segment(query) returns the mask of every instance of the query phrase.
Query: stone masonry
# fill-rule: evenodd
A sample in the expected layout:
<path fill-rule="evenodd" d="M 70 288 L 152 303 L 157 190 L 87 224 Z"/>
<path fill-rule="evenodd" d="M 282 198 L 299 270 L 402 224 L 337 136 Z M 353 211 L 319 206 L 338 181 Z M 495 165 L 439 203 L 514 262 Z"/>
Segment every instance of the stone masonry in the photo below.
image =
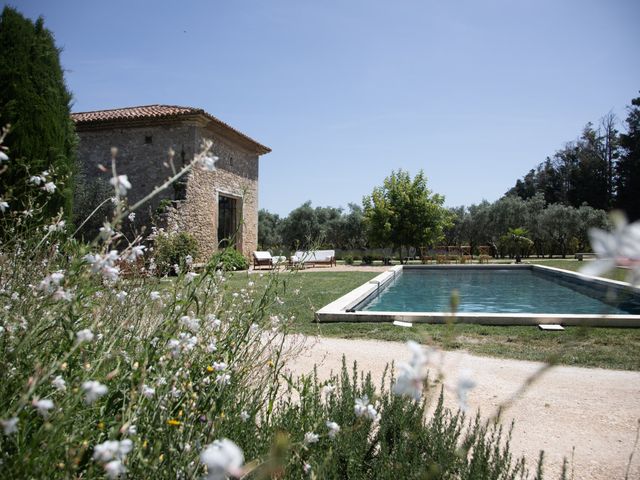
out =
<path fill-rule="evenodd" d="M 218 208 L 220 196 L 232 198 L 237 208 L 235 247 L 247 257 L 257 248 L 259 156 L 271 150 L 260 144 L 200 109 L 159 105 L 145 107 L 135 107 L 94 112 L 74 113 L 73 117 L 80 140 L 78 151 L 79 177 L 86 187 L 96 189 L 99 181 L 102 189 L 111 177 L 111 147 L 118 147 L 117 173 L 127 175 L 132 187 L 128 195 L 129 204 L 135 203 L 169 178 L 173 173 L 192 161 L 206 139 L 213 142 L 212 154 L 218 157 L 215 171 L 206 171 L 196 165 L 183 182 L 162 192 L 136 212 L 136 225 L 150 225 L 153 214 L 163 200 L 171 202 L 173 209 L 168 227 L 193 234 L 199 245 L 199 260 L 204 261 L 218 249 Z M 172 167 L 168 154 L 170 147 L 175 153 Z"/>

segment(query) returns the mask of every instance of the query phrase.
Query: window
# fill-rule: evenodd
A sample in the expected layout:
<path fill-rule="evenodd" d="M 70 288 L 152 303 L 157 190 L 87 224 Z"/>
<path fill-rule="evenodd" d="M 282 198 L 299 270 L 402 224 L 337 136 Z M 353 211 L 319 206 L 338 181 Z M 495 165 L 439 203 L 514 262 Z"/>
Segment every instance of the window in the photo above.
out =
<path fill-rule="evenodd" d="M 145 135 L 145 144 L 152 144 L 152 142 L 153 140 L 151 135 L 147 135 L 146 137 Z"/>

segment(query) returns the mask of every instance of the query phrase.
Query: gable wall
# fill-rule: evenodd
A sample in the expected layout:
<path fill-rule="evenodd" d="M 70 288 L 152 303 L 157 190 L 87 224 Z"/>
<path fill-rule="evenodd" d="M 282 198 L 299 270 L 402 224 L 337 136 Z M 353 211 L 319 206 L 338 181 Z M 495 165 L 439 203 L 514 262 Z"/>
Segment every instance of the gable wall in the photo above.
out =
<path fill-rule="evenodd" d="M 187 176 L 186 198 L 179 204 L 177 213 L 170 217 L 170 227 L 189 232 L 199 243 L 199 261 L 206 261 L 217 248 L 218 194 L 223 194 L 241 199 L 243 220 L 237 245 L 248 258 L 257 247 L 258 207 L 258 155 L 208 129 L 201 123 L 194 121 L 183 121 L 170 124 L 79 131 L 80 142 L 78 152 L 80 181 L 87 185 L 86 189 L 95 188 L 94 184 L 98 179 L 106 189 L 98 199 L 93 200 L 94 205 L 107 196 L 113 195 L 112 187 L 108 183 L 111 176 L 111 164 L 110 151 L 112 146 L 118 147 L 117 174 L 126 174 L 132 186 L 128 196 L 130 205 L 142 198 L 172 175 L 172 169 L 166 165 L 170 146 L 175 152 L 174 163 L 177 171 L 182 167 L 182 156 L 188 163 L 200 149 L 203 138 L 213 140 L 212 153 L 219 157 L 215 171 L 209 172 L 196 166 Z M 136 212 L 135 227 L 146 226 L 145 235 L 150 233 L 151 216 L 162 199 L 174 200 L 175 196 L 174 187 L 169 187 Z M 101 172 L 98 168 L 99 163 L 108 168 L 108 172 Z M 152 144 L 145 144 L 145 136 L 152 136 Z"/>
<path fill-rule="evenodd" d="M 212 153 L 219 158 L 216 164 L 216 169 L 213 173 L 196 166 L 190 174 L 187 186 L 187 196 L 185 201 L 180 207 L 178 218 L 181 227 L 194 235 L 200 246 L 201 257 L 208 258 L 217 248 L 219 240 L 217 236 L 218 214 L 218 195 L 223 194 L 240 200 L 242 207 L 242 224 L 238 233 L 238 247 L 248 258 L 257 247 L 258 205 L 258 155 L 249 151 L 200 126 L 196 133 L 196 144 L 200 145 L 204 138 L 213 141 Z"/>

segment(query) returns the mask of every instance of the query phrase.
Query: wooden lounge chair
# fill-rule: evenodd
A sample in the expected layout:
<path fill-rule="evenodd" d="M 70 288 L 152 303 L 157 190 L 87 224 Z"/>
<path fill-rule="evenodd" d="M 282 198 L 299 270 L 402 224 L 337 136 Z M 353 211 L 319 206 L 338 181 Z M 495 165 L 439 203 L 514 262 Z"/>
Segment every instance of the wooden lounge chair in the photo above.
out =
<path fill-rule="evenodd" d="M 464 263 L 468 262 L 473 263 L 473 256 L 471 246 L 466 246 L 464 245 L 460 247 L 462 256 L 462 263 Z"/>
<path fill-rule="evenodd" d="M 266 267 L 273 270 L 274 266 L 273 258 L 270 253 L 271 252 L 266 251 L 253 251 L 253 262 L 254 270 L 260 268 Z"/>
<path fill-rule="evenodd" d="M 491 258 L 490 251 L 491 253 L 491 247 L 489 246 L 480 246 L 478 247 L 479 253 L 479 263 L 488 263 Z"/>
<path fill-rule="evenodd" d="M 420 256 L 422 264 L 426 264 L 430 262 L 434 262 L 436 261 L 436 257 L 435 252 L 431 249 L 427 247 L 420 247 Z"/>

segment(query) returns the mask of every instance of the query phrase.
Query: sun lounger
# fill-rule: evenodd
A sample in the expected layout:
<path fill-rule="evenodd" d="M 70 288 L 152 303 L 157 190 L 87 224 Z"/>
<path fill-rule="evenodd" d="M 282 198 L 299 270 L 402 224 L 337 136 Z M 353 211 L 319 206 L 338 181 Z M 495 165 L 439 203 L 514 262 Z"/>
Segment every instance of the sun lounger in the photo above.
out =
<path fill-rule="evenodd" d="M 315 250 L 311 251 L 296 251 L 290 260 L 290 266 L 299 266 L 303 267 L 308 265 L 310 266 L 323 265 L 334 266 L 336 265 L 335 250 Z"/>
<path fill-rule="evenodd" d="M 263 267 L 267 267 L 270 269 L 274 268 L 273 258 L 270 253 L 271 252 L 265 251 L 253 251 L 253 263 L 254 269 L 258 269 L 258 267 L 262 268 Z"/>

